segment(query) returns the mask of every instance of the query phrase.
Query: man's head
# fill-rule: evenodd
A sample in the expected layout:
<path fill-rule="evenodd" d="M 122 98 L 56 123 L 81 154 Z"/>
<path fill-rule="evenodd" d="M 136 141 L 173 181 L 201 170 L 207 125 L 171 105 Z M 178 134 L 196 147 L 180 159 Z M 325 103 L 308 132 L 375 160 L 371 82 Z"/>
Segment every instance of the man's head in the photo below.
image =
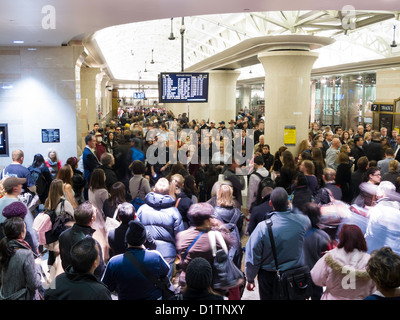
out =
<path fill-rule="evenodd" d="M 332 140 L 332 144 L 331 146 L 335 149 L 339 149 L 341 145 L 340 139 L 338 138 L 333 138 Z"/>
<path fill-rule="evenodd" d="M 89 148 L 94 149 L 96 146 L 96 139 L 94 135 L 90 134 L 88 134 L 85 138 L 85 143 Z"/>
<path fill-rule="evenodd" d="M 80 205 L 75 209 L 74 213 L 74 217 L 77 224 L 84 226 L 89 226 L 95 221 L 97 213 L 95 207 L 88 201 L 86 201 Z"/>
<path fill-rule="evenodd" d="M 164 195 L 168 195 L 170 190 L 170 186 L 169 181 L 165 178 L 160 178 L 157 182 L 154 187 L 154 192 L 160 194 Z"/>
<path fill-rule="evenodd" d="M 354 138 L 354 142 L 356 146 L 360 147 L 362 146 L 364 142 L 363 137 L 359 136 L 357 136 Z"/>
<path fill-rule="evenodd" d="M 359 135 L 363 135 L 364 133 L 364 127 L 361 125 L 360 124 L 357 128 L 357 131 Z"/>
<path fill-rule="evenodd" d="M 325 135 L 325 140 L 329 142 L 331 142 L 333 137 L 333 136 L 332 132 L 327 132 Z"/>
<path fill-rule="evenodd" d="M 385 157 L 388 158 L 393 158 L 394 154 L 394 150 L 391 148 L 387 148 L 385 151 Z"/>
<path fill-rule="evenodd" d="M 101 161 L 102 165 L 112 167 L 114 164 L 114 156 L 110 153 L 105 152 L 105 153 L 102 154 L 100 158 L 100 163 Z"/>
<path fill-rule="evenodd" d="M 145 227 L 140 221 L 136 220 L 133 220 L 129 222 L 128 229 L 125 236 L 126 237 L 126 241 L 129 246 L 141 246 L 145 243 L 146 239 L 146 231 Z"/>
<path fill-rule="evenodd" d="M 99 250 L 98 246 L 95 240 L 91 237 L 85 237 L 72 246 L 70 253 L 71 259 L 71 264 L 74 272 L 79 273 L 93 273 L 94 271 L 100 263 L 100 259 Z"/>
<path fill-rule="evenodd" d="M 94 123 L 93 128 L 95 133 L 96 132 L 99 130 L 99 123 Z"/>
<path fill-rule="evenodd" d="M 325 168 L 323 171 L 323 178 L 325 182 L 330 182 L 335 181 L 336 175 L 336 171 L 334 169 L 330 168 Z"/>
<path fill-rule="evenodd" d="M 5 179 L 3 183 L 3 187 L 5 191 L 8 195 L 18 195 L 21 193 L 22 189 L 22 185 L 26 182 L 26 178 L 9 177 Z"/>
<path fill-rule="evenodd" d="M 254 165 L 255 169 L 256 169 L 260 168 L 264 166 L 264 161 L 262 156 L 256 156 L 254 159 Z"/>
<path fill-rule="evenodd" d="M 277 211 L 286 211 L 288 208 L 289 201 L 288 200 L 288 195 L 285 189 L 281 187 L 276 187 L 272 192 L 270 198 L 270 204 L 276 212 Z"/>
<path fill-rule="evenodd" d="M 24 155 L 23 151 L 19 149 L 12 151 L 12 160 L 13 162 L 17 162 L 21 164 L 23 163 Z"/>
<path fill-rule="evenodd" d="M 387 128 L 386 127 L 382 127 L 380 130 L 381 136 L 387 136 Z"/>

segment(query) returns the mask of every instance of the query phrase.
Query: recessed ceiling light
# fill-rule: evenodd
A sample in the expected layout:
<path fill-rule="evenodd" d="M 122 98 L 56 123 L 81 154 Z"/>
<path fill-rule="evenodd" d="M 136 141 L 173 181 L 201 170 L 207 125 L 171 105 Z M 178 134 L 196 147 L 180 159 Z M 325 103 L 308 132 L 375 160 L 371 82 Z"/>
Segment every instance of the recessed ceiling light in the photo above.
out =
<path fill-rule="evenodd" d="M 38 49 L 36 48 L 29 48 L 26 50 L 31 51 L 35 51 Z"/>
<path fill-rule="evenodd" d="M 14 40 L 13 43 L 16 44 L 22 44 L 25 42 L 22 40 Z"/>

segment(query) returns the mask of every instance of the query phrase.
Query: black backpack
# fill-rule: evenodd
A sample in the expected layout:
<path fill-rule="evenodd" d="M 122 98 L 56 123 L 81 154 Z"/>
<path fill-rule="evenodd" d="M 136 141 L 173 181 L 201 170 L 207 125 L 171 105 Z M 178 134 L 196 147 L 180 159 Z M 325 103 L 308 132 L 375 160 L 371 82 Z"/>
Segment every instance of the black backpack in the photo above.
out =
<path fill-rule="evenodd" d="M 61 211 L 59 215 L 56 214 L 56 210 L 52 210 L 46 209 L 44 212 L 50 216 L 50 219 L 52 223 L 52 229 L 48 231 L 45 233 L 46 241 L 47 244 L 50 244 L 58 240 L 59 237 L 61 233 L 67 229 L 66 224 L 68 222 L 73 221 L 73 217 L 65 211 L 64 205 L 65 201 L 66 200 L 62 199 L 60 200 L 61 204 Z"/>
<path fill-rule="evenodd" d="M 262 192 L 263 188 L 267 187 L 271 187 L 273 190 L 275 187 L 275 183 L 272 179 L 270 174 L 269 173 L 267 177 L 263 177 L 260 173 L 256 172 L 251 173 L 254 174 L 258 176 L 261 179 L 259 185 L 258 183 L 257 196 L 255 202 L 255 204 L 260 204 L 262 201 Z"/>
<path fill-rule="evenodd" d="M 36 187 L 36 193 L 39 197 L 42 203 L 45 201 L 48 195 L 49 187 L 49 185 L 40 169 L 39 168 L 29 167 L 29 170 L 33 181 Z"/>

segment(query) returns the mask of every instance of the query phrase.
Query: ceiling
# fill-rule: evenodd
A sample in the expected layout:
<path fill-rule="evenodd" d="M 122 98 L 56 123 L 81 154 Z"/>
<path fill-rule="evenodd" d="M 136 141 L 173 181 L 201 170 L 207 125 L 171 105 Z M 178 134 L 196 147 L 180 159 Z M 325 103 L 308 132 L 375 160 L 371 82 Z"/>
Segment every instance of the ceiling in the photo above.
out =
<path fill-rule="evenodd" d="M 143 82 L 154 81 L 154 76 L 161 71 L 181 71 L 181 54 L 180 30 L 183 16 L 185 28 L 184 36 L 185 60 L 185 68 L 200 62 L 245 40 L 257 36 L 291 34 L 297 33 L 333 37 L 337 40 L 330 50 L 324 53 L 326 61 L 337 63 L 338 56 L 343 56 L 344 50 L 349 50 L 347 56 L 359 59 L 367 57 L 382 58 L 391 57 L 397 53 L 390 49 L 393 24 L 398 22 L 398 0 L 354 0 L 352 6 L 356 11 L 354 18 L 355 26 L 346 32 L 345 27 L 346 18 L 352 17 L 353 11 L 347 9 L 348 0 L 304 0 L 300 1 L 286 0 L 274 0 L 270 1 L 252 0 L 120 0 L 109 1 L 101 0 L 2 0 L 0 6 L 0 46 L 22 46 L 33 47 L 66 45 L 72 41 L 85 43 L 90 53 L 89 65 L 102 67 L 114 81 L 128 84 L 141 78 Z M 358 31 L 376 25 L 376 30 L 362 34 Z M 250 75 L 256 72 L 257 66 L 249 66 L 245 73 Z M 171 20 L 176 40 L 168 40 L 171 29 Z M 23 40 L 24 44 L 13 44 L 14 40 Z M 319 67 L 327 66 L 321 62 Z M 362 53 L 359 48 L 366 48 Z"/>

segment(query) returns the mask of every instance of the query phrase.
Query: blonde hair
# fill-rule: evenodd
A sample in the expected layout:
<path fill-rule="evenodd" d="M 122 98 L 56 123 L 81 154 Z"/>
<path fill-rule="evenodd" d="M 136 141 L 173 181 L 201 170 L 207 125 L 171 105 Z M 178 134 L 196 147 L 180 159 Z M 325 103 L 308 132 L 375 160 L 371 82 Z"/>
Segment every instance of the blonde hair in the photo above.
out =
<path fill-rule="evenodd" d="M 175 181 L 175 183 L 176 187 L 181 188 L 183 188 L 184 182 L 184 177 L 180 174 L 175 174 L 171 176 L 171 182 Z"/>
<path fill-rule="evenodd" d="M 230 186 L 226 184 L 221 184 L 217 192 L 217 205 L 223 207 L 229 207 L 233 205 L 233 188 Z"/>

